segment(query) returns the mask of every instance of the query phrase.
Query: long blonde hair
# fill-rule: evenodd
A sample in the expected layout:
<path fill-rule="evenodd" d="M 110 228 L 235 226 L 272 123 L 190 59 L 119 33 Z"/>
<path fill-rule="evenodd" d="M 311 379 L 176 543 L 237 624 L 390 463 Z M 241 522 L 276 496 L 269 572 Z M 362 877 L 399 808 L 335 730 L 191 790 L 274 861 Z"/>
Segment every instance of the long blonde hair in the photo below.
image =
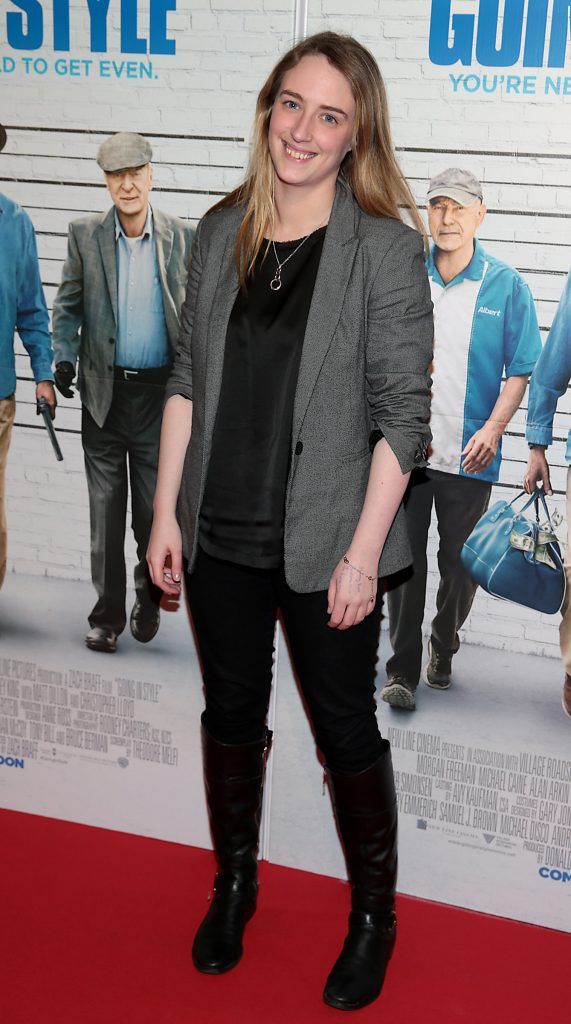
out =
<path fill-rule="evenodd" d="M 264 238 L 271 237 L 274 226 L 274 171 L 268 144 L 268 129 L 273 106 L 280 89 L 284 75 L 307 56 L 323 55 L 350 83 L 356 106 L 355 131 L 352 149 L 344 159 L 339 169 L 363 211 L 374 216 L 402 220 L 401 207 L 406 208 L 413 223 L 426 239 L 424 228 L 411 192 L 397 161 L 392 140 L 385 86 L 377 64 L 371 53 L 351 36 L 326 31 L 314 35 L 298 43 L 281 58 L 262 87 L 257 100 L 252 147 L 248 169 L 243 183 L 214 206 L 213 210 L 244 204 L 245 212 L 236 238 L 236 260 L 240 283 L 243 287 L 253 268 Z"/>

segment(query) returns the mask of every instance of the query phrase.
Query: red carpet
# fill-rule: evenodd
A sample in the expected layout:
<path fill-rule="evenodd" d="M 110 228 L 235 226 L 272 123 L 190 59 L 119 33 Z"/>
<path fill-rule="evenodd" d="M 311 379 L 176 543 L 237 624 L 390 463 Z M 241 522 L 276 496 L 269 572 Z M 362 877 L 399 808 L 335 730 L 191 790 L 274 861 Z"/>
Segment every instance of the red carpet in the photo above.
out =
<path fill-rule="evenodd" d="M 258 1024 L 314 1024 L 350 1021 L 402 1024 L 558 1024 L 569 1019 L 570 936 L 404 897 L 398 898 L 399 939 L 383 994 L 373 1006 L 345 1015 L 321 1003 L 321 987 L 343 939 L 348 889 L 342 882 L 262 863 L 260 907 L 248 929 L 244 960 L 235 970 L 221 977 L 200 976 L 191 965 L 189 951 L 193 930 L 205 909 L 213 868 L 212 855 L 207 851 L 1 810 L 2 866 L 0 965 L 0 1003 L 2 1024 Z"/>

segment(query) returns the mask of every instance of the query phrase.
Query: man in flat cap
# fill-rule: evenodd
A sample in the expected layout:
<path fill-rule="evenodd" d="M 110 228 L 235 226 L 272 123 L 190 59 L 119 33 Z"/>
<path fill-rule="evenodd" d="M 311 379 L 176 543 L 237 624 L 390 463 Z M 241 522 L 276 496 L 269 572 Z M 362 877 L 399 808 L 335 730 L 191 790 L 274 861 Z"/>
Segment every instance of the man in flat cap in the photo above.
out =
<path fill-rule="evenodd" d="M 98 598 L 88 618 L 90 627 L 85 640 L 91 650 L 115 652 L 118 636 L 126 626 L 126 571 L 124 549 L 129 477 L 133 534 L 136 540 L 138 563 L 135 569 L 135 601 L 130 618 L 131 634 L 142 643 L 150 641 L 158 631 L 160 591 L 150 581 L 145 556 L 151 526 L 164 386 L 170 369 L 185 289 L 192 234 L 189 225 L 150 206 L 149 198 L 153 180 L 151 147 L 145 138 L 135 133 L 119 133 L 108 138 L 98 149 L 97 159 L 113 202 L 113 209 L 72 222 L 69 227 L 68 252 L 53 310 L 53 329 L 57 387 L 67 398 L 79 363 L 77 384 L 82 402 L 82 437 L 90 505 L 92 578 Z"/>
<path fill-rule="evenodd" d="M 33 375 L 36 384 L 36 398 L 45 397 L 55 415 L 55 394 L 53 384 L 51 341 L 48 314 L 40 276 L 34 229 L 30 218 L 22 208 L 0 193 L 0 588 L 4 580 L 7 562 L 7 525 L 5 507 L 5 473 L 15 411 L 16 372 L 14 345 L 14 336 L 16 330 L 29 356 Z M 6 130 L 0 124 L 0 151 L 4 148 L 6 141 Z"/>
<path fill-rule="evenodd" d="M 439 532 L 438 564 L 440 577 L 429 643 L 429 658 L 424 675 L 429 686 L 443 691 L 451 685 L 451 661 L 459 646 L 458 632 L 468 615 L 477 588 L 459 560 L 462 546 L 488 505 L 492 484 L 499 479 L 502 435 L 522 400 L 530 374 L 542 349 L 535 309 L 530 290 L 516 270 L 485 252 L 475 236 L 486 214 L 481 184 L 469 170 L 450 168 L 431 178 L 427 197 L 429 229 L 434 243 L 427 264 L 434 307 L 435 337 L 431 415 L 432 445 L 428 468 L 414 470 L 404 499 L 414 566 L 388 594 L 391 641 L 394 653 L 387 663 L 387 683 L 380 696 L 392 706 L 414 711 L 423 655 L 422 629 L 427 581 L 427 539 L 434 504 Z"/>

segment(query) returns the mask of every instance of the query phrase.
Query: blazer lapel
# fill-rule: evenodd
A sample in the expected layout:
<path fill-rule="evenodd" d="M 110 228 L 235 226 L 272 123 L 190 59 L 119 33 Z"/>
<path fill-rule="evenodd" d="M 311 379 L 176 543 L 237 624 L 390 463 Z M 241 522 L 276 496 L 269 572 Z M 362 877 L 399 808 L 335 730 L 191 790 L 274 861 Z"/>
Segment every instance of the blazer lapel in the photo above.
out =
<path fill-rule="evenodd" d="M 167 226 L 160 212 L 153 210 L 153 228 L 155 236 L 158 268 L 163 294 L 169 294 L 167 279 L 167 271 L 173 246 L 174 234 L 172 230 Z"/>
<path fill-rule="evenodd" d="M 97 236 L 111 305 L 116 325 L 118 322 L 117 299 L 116 243 L 115 238 L 115 227 L 114 208 L 112 208 L 101 222 Z"/>
<path fill-rule="evenodd" d="M 295 396 L 292 435 L 294 439 L 299 436 L 312 393 L 335 332 L 341 312 L 348 283 L 358 246 L 358 240 L 355 236 L 355 202 L 349 190 L 342 182 L 338 182 L 336 196 L 325 238 L 306 328 Z"/>
<path fill-rule="evenodd" d="M 236 231 L 242 215 L 241 208 L 232 219 L 226 236 L 220 240 L 219 263 L 219 270 L 217 282 L 213 295 L 207 336 L 205 406 L 205 437 L 210 438 L 213 432 L 221 385 L 226 337 L 229 320 L 239 287 L 234 246 Z"/>
<path fill-rule="evenodd" d="M 325 239 L 305 334 L 294 405 L 293 436 L 298 436 L 317 379 L 333 337 L 340 315 L 358 244 L 355 234 L 355 202 L 349 189 L 341 181 L 337 187 L 337 192 Z M 235 235 L 243 213 L 242 208 L 236 208 L 235 215 L 229 222 L 227 233 L 220 241 L 218 278 L 213 294 L 207 338 L 205 405 L 205 437 L 210 438 L 213 432 L 222 379 L 225 344 L 228 323 L 239 287 L 234 254 Z"/>
<path fill-rule="evenodd" d="M 168 225 L 160 211 L 153 209 L 153 229 L 158 273 L 161 287 L 167 330 L 172 348 L 175 348 L 179 327 L 177 315 L 168 281 L 168 270 L 174 242 L 174 233 Z"/>

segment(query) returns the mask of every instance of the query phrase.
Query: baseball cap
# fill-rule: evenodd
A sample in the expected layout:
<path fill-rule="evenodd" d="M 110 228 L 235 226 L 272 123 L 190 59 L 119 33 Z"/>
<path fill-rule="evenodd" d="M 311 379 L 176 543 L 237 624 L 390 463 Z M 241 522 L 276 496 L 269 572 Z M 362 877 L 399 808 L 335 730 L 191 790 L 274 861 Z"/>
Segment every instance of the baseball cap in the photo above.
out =
<path fill-rule="evenodd" d="M 113 172 L 125 169 L 143 166 L 150 162 L 152 158 L 152 150 L 148 141 L 142 136 L 136 133 L 122 132 L 110 137 L 101 144 L 98 150 L 96 158 L 98 165 L 106 172 Z"/>
<path fill-rule="evenodd" d="M 467 170 L 458 168 L 448 168 L 432 177 L 429 183 L 427 199 L 429 201 L 439 196 L 447 197 L 464 206 L 471 205 L 476 199 L 483 200 L 482 186 L 473 173 Z"/>

